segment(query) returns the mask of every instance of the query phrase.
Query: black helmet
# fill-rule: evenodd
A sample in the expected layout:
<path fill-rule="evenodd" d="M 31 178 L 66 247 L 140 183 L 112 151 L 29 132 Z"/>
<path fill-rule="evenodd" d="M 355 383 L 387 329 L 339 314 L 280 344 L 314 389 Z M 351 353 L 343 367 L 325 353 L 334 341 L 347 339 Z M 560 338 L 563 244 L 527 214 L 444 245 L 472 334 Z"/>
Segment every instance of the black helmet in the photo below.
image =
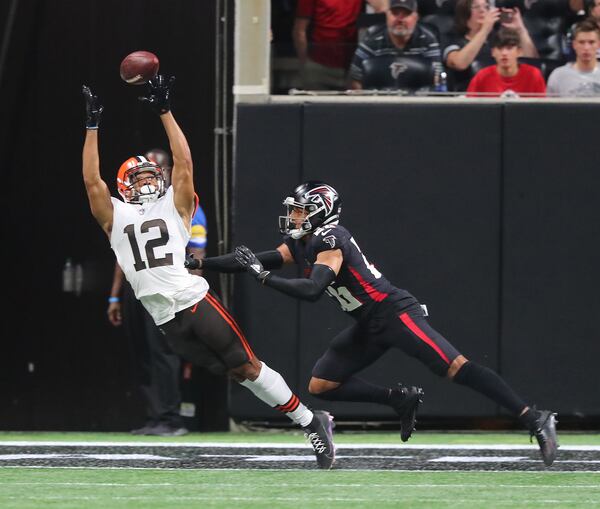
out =
<path fill-rule="evenodd" d="M 284 199 L 283 203 L 286 207 L 286 215 L 279 217 L 280 233 L 289 234 L 293 239 L 298 239 L 324 225 L 338 223 L 341 210 L 341 198 L 334 188 L 321 181 L 308 181 L 297 186 L 291 194 Z M 290 216 L 293 209 L 302 209 L 307 214 L 302 224 L 298 228 Z"/>

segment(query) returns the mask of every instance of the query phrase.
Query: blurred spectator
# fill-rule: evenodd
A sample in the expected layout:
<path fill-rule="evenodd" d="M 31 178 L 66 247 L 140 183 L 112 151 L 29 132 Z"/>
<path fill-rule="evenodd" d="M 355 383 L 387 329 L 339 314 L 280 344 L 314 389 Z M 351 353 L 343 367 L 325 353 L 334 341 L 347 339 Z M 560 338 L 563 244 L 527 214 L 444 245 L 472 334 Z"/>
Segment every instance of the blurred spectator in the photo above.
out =
<path fill-rule="evenodd" d="M 385 78 L 381 80 L 381 85 L 373 84 L 373 79 L 371 88 L 388 88 L 389 83 L 398 80 L 398 74 L 411 65 L 411 60 L 417 61 L 416 67 L 426 65 L 429 76 L 433 76 L 433 71 L 439 74 L 443 71 L 439 42 L 435 34 L 428 28 L 420 24 L 416 0 L 390 0 L 386 15 L 386 24 L 377 26 L 370 29 L 356 51 L 350 69 L 351 89 L 363 89 L 368 75 L 367 64 L 376 63 L 372 67 L 376 73 L 385 74 Z M 433 84 L 433 77 L 427 77 L 428 84 Z M 406 57 L 404 61 L 400 57 Z"/>
<path fill-rule="evenodd" d="M 455 9 L 455 34 L 444 50 L 443 56 L 446 66 L 451 72 L 452 89 L 458 91 L 464 91 L 475 73 L 484 66 L 492 63 L 491 49 L 488 42 L 488 37 L 498 25 L 504 28 L 512 28 L 518 32 L 521 40 L 522 56 L 533 58 L 538 58 L 538 53 L 529 33 L 523 22 L 519 8 L 491 8 L 488 0 L 458 0 Z"/>
<path fill-rule="evenodd" d="M 344 90 L 348 88 L 347 71 L 357 44 L 358 31 L 356 24 L 359 14 L 363 11 L 364 0 L 298 0 L 292 34 L 295 48 L 300 62 L 302 85 L 305 90 Z M 369 0 L 376 9 L 382 0 Z"/>
<path fill-rule="evenodd" d="M 544 95 L 546 91 L 546 86 L 543 76 L 538 68 L 524 63 L 519 63 L 518 59 L 522 52 L 519 32 L 512 29 L 503 28 L 494 34 L 492 41 L 492 56 L 496 60 L 496 64 L 480 70 L 471 81 L 467 90 L 468 96 L 517 96 L 521 94 L 537 94 Z"/>
<path fill-rule="evenodd" d="M 600 0 L 586 0 L 585 2 L 581 1 L 582 7 L 586 8 L 579 11 L 582 15 L 588 18 L 594 22 L 600 27 Z M 575 54 L 573 50 L 573 42 L 574 30 L 577 23 L 574 23 L 570 28 L 564 39 L 564 54 L 567 59 L 571 60 L 575 60 Z M 600 60 L 600 48 L 596 55 L 597 60 Z"/>
<path fill-rule="evenodd" d="M 600 28 L 594 19 L 589 18 L 578 23 L 574 28 L 572 45 L 576 56 L 575 62 L 559 67 L 552 72 L 548 81 L 548 93 L 553 95 L 566 96 L 577 96 L 581 97 L 600 96 L 600 66 L 598 65 L 597 54 L 600 48 Z"/>

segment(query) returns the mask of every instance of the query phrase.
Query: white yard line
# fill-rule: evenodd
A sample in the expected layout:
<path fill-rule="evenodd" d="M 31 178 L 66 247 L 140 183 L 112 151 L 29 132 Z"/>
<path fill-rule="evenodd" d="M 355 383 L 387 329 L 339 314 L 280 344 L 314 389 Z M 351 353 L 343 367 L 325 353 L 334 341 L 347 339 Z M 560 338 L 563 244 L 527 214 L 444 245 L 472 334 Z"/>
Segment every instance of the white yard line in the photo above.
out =
<path fill-rule="evenodd" d="M 192 442 L 109 442 L 59 441 L 0 441 L 0 446 L 31 447 L 118 447 L 195 448 L 223 448 L 240 449 L 245 448 L 268 449 L 298 449 L 311 448 L 308 444 L 304 443 L 302 438 L 299 438 L 299 443 L 256 443 Z M 336 444 L 336 450 L 361 450 L 368 449 L 405 450 L 416 450 L 420 449 L 431 450 L 488 450 L 501 451 L 538 449 L 537 444 L 516 445 L 512 444 L 487 444 L 483 445 L 465 444 Z M 600 451 L 600 445 L 574 445 L 572 446 L 560 446 L 560 451 Z"/>

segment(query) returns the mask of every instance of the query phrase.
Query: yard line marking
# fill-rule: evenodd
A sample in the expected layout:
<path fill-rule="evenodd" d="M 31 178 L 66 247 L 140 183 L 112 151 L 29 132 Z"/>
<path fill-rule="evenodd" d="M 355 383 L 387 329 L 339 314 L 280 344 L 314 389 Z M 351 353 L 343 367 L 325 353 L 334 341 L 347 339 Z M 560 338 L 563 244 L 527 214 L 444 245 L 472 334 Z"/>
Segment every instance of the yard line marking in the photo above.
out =
<path fill-rule="evenodd" d="M 170 457 L 147 454 L 97 454 L 75 453 L 68 454 L 52 453 L 42 453 L 38 454 L 0 454 L 0 461 L 4 461 L 28 459 L 94 459 L 114 461 L 117 460 L 179 460 L 179 458 Z"/>
<path fill-rule="evenodd" d="M 488 457 L 484 456 L 444 456 L 442 457 L 428 460 L 428 462 L 434 463 L 443 462 L 456 463 L 473 463 L 518 462 L 528 459 L 527 457 L 519 456 L 492 456 Z M 535 463 L 539 462 L 537 459 Z"/>
<path fill-rule="evenodd" d="M 314 455 L 309 456 L 307 455 L 303 456 L 293 455 L 253 455 L 245 458 L 245 461 L 259 462 L 264 461 L 274 461 L 278 462 L 283 461 L 315 461 Z M 336 455 L 336 459 L 344 459 L 355 458 L 366 459 L 364 458 L 373 459 L 411 459 L 415 457 L 411 456 L 360 456 L 352 455 L 348 456 L 342 455 Z M 244 456 L 236 456 L 240 458 Z"/>
<path fill-rule="evenodd" d="M 162 487 L 169 486 L 176 487 L 187 486 L 187 483 L 133 483 L 81 482 L 49 482 L 45 481 L 37 482 L 13 481 L 7 481 L 5 482 L 0 482 L 0 485 L 63 486 L 83 486 L 106 487 Z M 440 483 L 436 484 L 426 483 L 418 484 L 396 483 L 375 484 L 371 483 L 348 483 L 344 484 L 334 483 L 327 483 L 328 487 L 336 488 L 340 487 L 359 488 L 363 487 L 422 488 L 462 489 L 467 488 L 489 488 L 491 484 L 475 483 L 455 484 L 457 483 L 448 484 Z M 498 484 L 494 483 L 493 487 L 510 488 L 548 489 L 552 488 L 563 489 L 579 488 L 586 489 L 600 490 L 600 485 L 576 485 L 536 484 L 535 485 L 517 484 Z M 208 485 L 213 488 L 234 488 L 247 487 L 248 483 L 217 483 L 211 482 L 206 485 L 197 482 L 196 486 L 204 488 Z M 306 482 L 290 483 L 261 483 L 261 487 L 298 487 L 305 486 Z"/>
<path fill-rule="evenodd" d="M 42 446 L 73 447 L 167 447 L 176 448 L 182 447 L 193 448 L 251 448 L 264 449 L 268 448 L 285 449 L 311 448 L 310 444 L 302 443 L 303 438 L 299 436 L 299 443 L 260 443 L 242 442 L 236 443 L 214 442 L 113 442 L 51 441 L 0 441 L 0 446 L 25 446 L 29 447 Z M 479 445 L 471 444 L 392 444 L 336 444 L 336 450 L 347 449 L 353 450 L 372 449 L 392 449 L 459 450 L 537 450 L 539 445 L 535 444 L 514 445 L 496 444 Z M 600 451 L 600 445 L 574 445 L 572 446 L 560 446 L 560 451 Z"/>

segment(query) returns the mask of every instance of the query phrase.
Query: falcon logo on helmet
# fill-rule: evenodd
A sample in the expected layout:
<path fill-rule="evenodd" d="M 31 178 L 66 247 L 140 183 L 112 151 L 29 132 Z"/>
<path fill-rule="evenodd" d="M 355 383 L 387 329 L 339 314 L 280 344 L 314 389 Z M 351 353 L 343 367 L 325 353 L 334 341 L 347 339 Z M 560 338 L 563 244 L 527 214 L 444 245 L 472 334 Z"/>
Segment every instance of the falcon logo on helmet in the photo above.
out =
<path fill-rule="evenodd" d="M 322 204 L 324 208 L 326 216 L 330 214 L 333 208 L 334 201 L 337 194 L 335 190 L 329 186 L 324 185 L 311 190 L 305 194 L 305 198 L 310 201 L 318 204 Z"/>
<path fill-rule="evenodd" d="M 322 225 L 338 223 L 341 210 L 341 198 L 334 188 L 320 181 L 308 181 L 298 186 L 292 194 L 284 199 L 283 203 L 287 208 L 287 215 L 279 217 L 280 232 L 289 235 L 294 239 L 298 239 L 309 233 L 313 232 Z"/>
<path fill-rule="evenodd" d="M 140 204 L 151 203 L 157 200 L 164 195 L 166 190 L 164 174 L 162 169 L 159 165 L 143 156 L 135 156 L 126 160 L 121 166 L 118 171 L 117 178 L 117 185 L 118 191 L 125 202 L 133 204 Z"/>

